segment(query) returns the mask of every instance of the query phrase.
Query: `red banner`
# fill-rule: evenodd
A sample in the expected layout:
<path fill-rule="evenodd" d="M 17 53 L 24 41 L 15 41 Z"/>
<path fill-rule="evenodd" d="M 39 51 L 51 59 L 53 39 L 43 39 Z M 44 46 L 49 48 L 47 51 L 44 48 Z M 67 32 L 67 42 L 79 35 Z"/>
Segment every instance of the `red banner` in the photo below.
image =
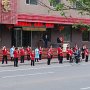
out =
<path fill-rule="evenodd" d="M 5 24 L 15 24 L 17 20 L 17 0 L 0 0 L 0 23 Z"/>

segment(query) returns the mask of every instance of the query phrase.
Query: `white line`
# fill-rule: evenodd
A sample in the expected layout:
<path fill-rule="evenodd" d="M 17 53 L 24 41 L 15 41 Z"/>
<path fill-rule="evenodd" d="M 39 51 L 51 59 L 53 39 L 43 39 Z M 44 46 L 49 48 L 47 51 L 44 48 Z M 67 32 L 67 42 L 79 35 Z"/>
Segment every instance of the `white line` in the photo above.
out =
<path fill-rule="evenodd" d="M 5 79 L 3 78 L 9 78 L 22 77 L 29 76 L 42 75 L 49 74 L 53 74 L 55 72 L 46 72 L 42 73 L 30 74 L 20 75 L 10 76 L 0 77 L 1 78 Z"/>
<path fill-rule="evenodd" d="M 9 70 L 1 70 L 0 73 L 3 72 L 10 72 L 19 71 L 30 70 L 35 69 L 33 70 L 38 69 L 45 69 L 52 68 L 63 67 L 67 67 L 72 65 L 64 65 L 62 66 L 53 66 L 47 67 L 49 66 L 45 67 L 41 67 L 33 68 L 21 69 Z"/>
<path fill-rule="evenodd" d="M 87 88 L 81 88 L 81 90 L 86 90 L 90 89 L 90 87 L 85 87 Z"/>

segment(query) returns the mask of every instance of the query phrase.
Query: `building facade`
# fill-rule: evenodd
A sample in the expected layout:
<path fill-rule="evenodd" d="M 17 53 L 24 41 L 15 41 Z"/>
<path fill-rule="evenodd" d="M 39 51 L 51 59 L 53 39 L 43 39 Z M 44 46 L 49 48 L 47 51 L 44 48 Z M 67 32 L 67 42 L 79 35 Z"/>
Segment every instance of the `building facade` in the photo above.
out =
<path fill-rule="evenodd" d="M 82 22 L 89 25 L 90 23 L 90 16 L 86 15 L 81 15 L 77 13 L 79 12 L 74 9 L 66 10 L 65 9 L 66 16 L 61 16 L 60 11 L 54 11 L 53 9 L 55 5 L 54 5 L 47 0 L 0 0 L 0 2 L 4 1 L 9 3 L 6 9 L 2 3 L 0 5 L 0 26 L 0 47 L 4 45 L 8 46 L 6 47 L 10 47 L 13 45 L 19 47 L 23 46 L 26 47 L 29 45 L 30 47 L 31 45 L 33 49 L 34 48 L 37 46 L 44 46 L 43 37 L 43 36 L 47 34 L 49 39 L 48 47 L 51 43 L 53 46 L 53 47 L 57 47 L 58 46 L 57 39 L 59 37 L 63 37 L 64 41 L 64 43 L 68 43 L 72 46 L 77 43 L 79 47 L 80 46 L 83 46 L 81 45 L 86 44 L 90 49 L 90 32 L 86 31 L 87 32 L 81 32 L 83 31 L 73 29 L 72 26 L 73 24 Z M 67 0 L 56 0 L 58 4 L 59 2 L 64 3 L 67 5 L 69 4 Z M 76 5 L 72 5 L 72 7 L 76 7 Z"/>

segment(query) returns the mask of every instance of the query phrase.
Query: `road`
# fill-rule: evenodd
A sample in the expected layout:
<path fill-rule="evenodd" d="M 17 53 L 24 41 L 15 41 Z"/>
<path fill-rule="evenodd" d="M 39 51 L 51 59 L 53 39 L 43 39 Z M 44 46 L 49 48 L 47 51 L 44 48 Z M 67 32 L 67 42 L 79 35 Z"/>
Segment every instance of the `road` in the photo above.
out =
<path fill-rule="evenodd" d="M 74 64 L 66 63 L 61 64 L 55 63 L 51 63 L 50 67 L 49 65 L 48 67 L 47 65 L 43 63 L 44 64 L 37 64 L 33 67 L 32 65 L 32 67 L 29 65 L 21 65 L 18 67 L 13 67 L 12 65 L 10 66 L 2 67 L 1 65 L 0 70 L 0 90 L 90 90 L 90 61 L 86 63 L 86 62 L 82 61 L 84 62 L 78 63 L 80 64 L 72 63 Z"/>

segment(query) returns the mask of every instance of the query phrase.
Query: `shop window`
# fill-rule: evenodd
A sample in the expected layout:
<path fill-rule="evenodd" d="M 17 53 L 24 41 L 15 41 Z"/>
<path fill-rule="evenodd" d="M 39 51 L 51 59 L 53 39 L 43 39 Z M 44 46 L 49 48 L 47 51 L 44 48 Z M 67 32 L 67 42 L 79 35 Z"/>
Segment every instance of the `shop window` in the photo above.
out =
<path fill-rule="evenodd" d="M 83 32 L 82 33 L 82 41 L 89 41 L 89 31 L 85 31 Z"/>
<path fill-rule="evenodd" d="M 32 4 L 37 5 L 37 0 L 26 0 L 26 4 Z"/>
<path fill-rule="evenodd" d="M 55 3 L 52 3 L 51 1 L 50 6 L 51 6 L 55 7 L 57 4 L 61 2 L 61 0 L 55 0 Z"/>

